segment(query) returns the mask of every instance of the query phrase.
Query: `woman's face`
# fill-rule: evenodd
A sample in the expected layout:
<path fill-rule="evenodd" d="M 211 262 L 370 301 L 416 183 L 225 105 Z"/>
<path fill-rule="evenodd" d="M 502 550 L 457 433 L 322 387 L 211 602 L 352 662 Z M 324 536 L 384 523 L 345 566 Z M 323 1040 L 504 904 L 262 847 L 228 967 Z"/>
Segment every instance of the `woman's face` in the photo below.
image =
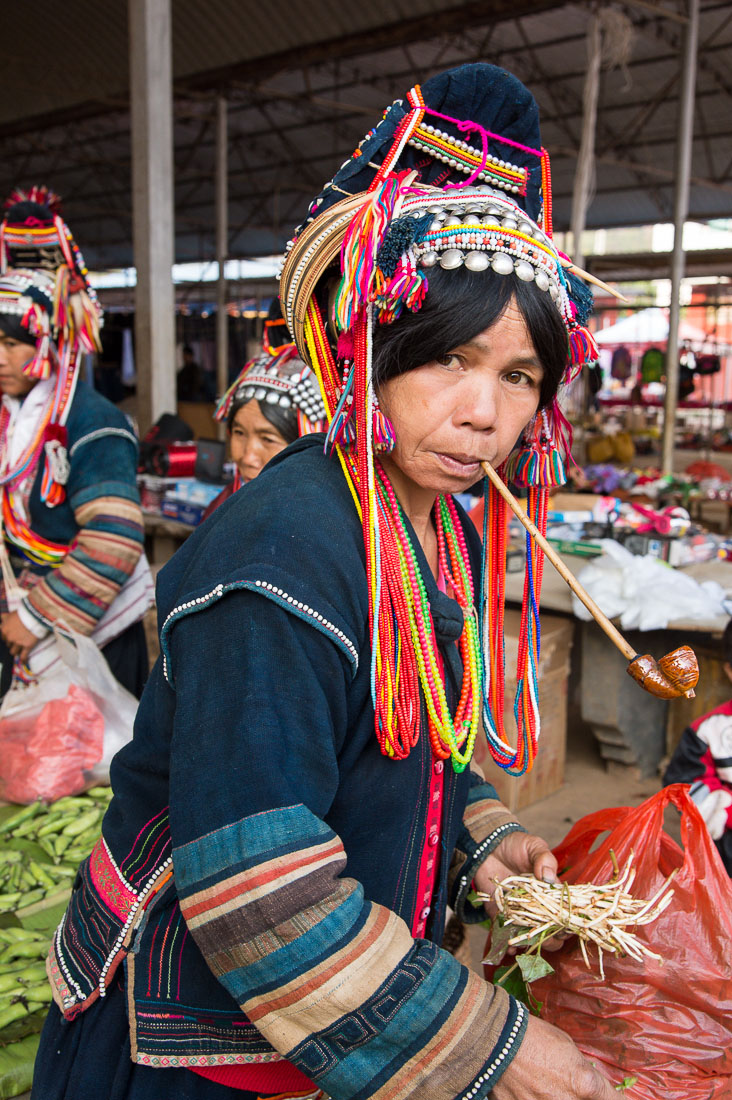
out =
<path fill-rule="evenodd" d="M 29 377 L 23 373 L 23 368 L 34 358 L 35 350 L 32 345 L 14 339 L 0 330 L 0 391 L 13 397 L 23 397 L 33 388 L 37 380 Z"/>
<path fill-rule="evenodd" d="M 252 399 L 238 410 L 232 423 L 230 439 L 231 456 L 237 467 L 240 477 L 247 482 L 256 477 L 267 463 L 287 446 L 287 442 L 277 430 L 263 415 L 256 399 Z"/>
<path fill-rule="evenodd" d="M 402 483 L 406 478 L 407 488 L 443 492 L 467 491 L 482 475 L 480 460 L 487 460 L 497 466 L 508 456 L 521 432 L 537 410 L 543 371 L 522 314 L 513 298 L 497 322 L 438 361 L 429 362 L 383 383 L 378 394 L 381 407 L 393 423 L 397 445 L 384 464 L 388 469 L 397 466 Z"/>

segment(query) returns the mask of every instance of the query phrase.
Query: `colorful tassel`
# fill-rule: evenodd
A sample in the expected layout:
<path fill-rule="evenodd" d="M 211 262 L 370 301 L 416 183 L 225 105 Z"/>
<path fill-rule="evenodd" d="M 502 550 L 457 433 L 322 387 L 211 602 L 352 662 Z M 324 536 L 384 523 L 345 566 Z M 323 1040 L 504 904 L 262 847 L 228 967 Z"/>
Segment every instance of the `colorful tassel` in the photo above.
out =
<path fill-rule="evenodd" d="M 342 278 L 335 300 L 335 318 L 340 331 L 350 330 L 361 309 L 370 301 L 377 254 L 390 224 L 400 192 L 402 174 L 389 176 L 373 192 L 369 200 L 353 218 L 343 242 L 341 253 Z"/>
<path fill-rule="evenodd" d="M 347 449 L 354 445 L 356 441 L 356 427 L 352 417 L 353 411 L 353 400 L 354 370 L 352 362 L 344 361 L 343 384 L 339 399 L 333 413 L 326 435 L 325 447 L 327 451 L 332 451 L 337 445 Z"/>
<path fill-rule="evenodd" d="M 569 358 L 567 370 L 563 382 L 567 384 L 576 378 L 584 365 L 596 362 L 599 358 L 599 353 L 594 339 L 589 331 L 583 325 L 577 325 L 569 332 Z"/>
<path fill-rule="evenodd" d="M 373 427 L 374 449 L 375 453 L 390 453 L 394 448 L 396 442 L 393 424 L 380 408 L 375 400 L 373 418 Z"/>
<path fill-rule="evenodd" d="M 555 402 L 550 410 L 541 410 L 526 430 L 522 446 L 509 457 L 504 467 L 507 478 L 521 488 L 546 488 L 564 485 L 567 479 L 563 454 L 571 454 L 571 428 Z M 558 446 L 552 429 L 555 418 L 562 424 L 562 445 Z M 569 432 L 569 439 L 566 438 L 565 432 Z"/>
<path fill-rule="evenodd" d="M 405 305 L 412 313 L 420 309 L 428 289 L 427 277 L 417 266 L 413 256 L 410 254 L 403 257 L 391 278 L 387 281 L 381 271 L 377 269 L 373 298 L 379 322 L 390 323 L 399 317 Z"/>

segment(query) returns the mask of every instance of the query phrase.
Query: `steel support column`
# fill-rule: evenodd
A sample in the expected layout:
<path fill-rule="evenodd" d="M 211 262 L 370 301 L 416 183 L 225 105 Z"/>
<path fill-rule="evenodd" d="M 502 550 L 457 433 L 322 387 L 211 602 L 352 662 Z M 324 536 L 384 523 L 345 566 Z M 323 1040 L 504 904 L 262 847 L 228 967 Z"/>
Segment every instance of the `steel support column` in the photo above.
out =
<path fill-rule="evenodd" d="M 595 178 L 595 144 L 600 77 L 602 42 L 600 22 L 595 11 L 591 16 L 587 34 L 587 66 L 583 94 L 583 113 L 581 142 L 577 160 L 574 183 L 571 219 L 572 243 L 572 258 L 579 267 L 585 266 L 581 239 L 586 223 L 586 215 Z"/>
<path fill-rule="evenodd" d="M 679 348 L 680 292 L 685 264 L 683 245 L 683 231 L 688 211 L 693 128 L 699 21 L 699 0 L 688 0 L 688 21 L 685 32 L 682 58 L 683 62 L 680 95 L 680 106 L 676 153 L 676 177 L 674 207 L 674 240 L 671 269 L 671 289 L 669 327 L 666 358 L 666 387 L 662 447 L 662 473 L 669 476 L 673 471 L 674 440 L 679 378 Z"/>
<path fill-rule="evenodd" d="M 174 411 L 176 406 L 175 315 L 172 269 L 174 248 L 171 28 L 170 0 L 129 0 L 130 102 L 131 116 L 133 243 L 137 280 L 135 299 L 135 327 L 139 425 L 142 433 L 164 412 Z"/>
<path fill-rule="evenodd" d="M 228 379 L 228 331 L 227 290 L 225 272 L 225 267 L 228 251 L 228 162 L 227 99 L 220 94 L 217 98 L 216 129 L 215 215 L 216 221 L 216 258 L 218 269 L 216 304 L 216 369 L 217 391 L 219 397 L 226 391 Z M 219 438 L 225 437 L 225 426 L 222 422 L 219 426 Z"/>

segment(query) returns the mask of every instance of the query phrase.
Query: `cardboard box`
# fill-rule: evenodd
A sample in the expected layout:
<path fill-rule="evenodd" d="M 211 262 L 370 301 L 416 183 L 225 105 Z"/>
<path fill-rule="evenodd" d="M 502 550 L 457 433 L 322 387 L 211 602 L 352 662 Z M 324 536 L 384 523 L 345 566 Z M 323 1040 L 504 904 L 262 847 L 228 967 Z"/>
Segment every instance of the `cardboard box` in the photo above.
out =
<path fill-rule="evenodd" d="M 161 515 L 163 516 L 194 527 L 199 524 L 203 516 L 205 509 L 204 505 L 190 503 L 173 499 L 163 499 L 161 506 Z"/>
<path fill-rule="evenodd" d="M 551 794 L 563 785 L 566 752 L 567 692 L 574 621 L 561 616 L 542 613 L 541 618 L 541 650 L 538 675 L 539 687 L 540 732 L 537 756 L 531 771 L 519 778 L 510 776 L 493 761 L 484 738 L 478 738 L 475 759 L 486 779 L 494 785 L 501 800 L 511 811 L 517 811 Z M 506 689 L 504 703 L 504 724 L 509 742 L 515 745 L 516 733 L 513 705 L 516 688 L 516 666 L 520 612 L 507 609 L 505 623 L 506 645 Z"/>
<path fill-rule="evenodd" d="M 224 483 L 205 482 L 195 478 L 184 478 L 176 480 L 175 484 L 166 494 L 166 499 L 172 499 L 196 505 L 201 505 L 205 508 L 218 496 L 224 487 Z"/>

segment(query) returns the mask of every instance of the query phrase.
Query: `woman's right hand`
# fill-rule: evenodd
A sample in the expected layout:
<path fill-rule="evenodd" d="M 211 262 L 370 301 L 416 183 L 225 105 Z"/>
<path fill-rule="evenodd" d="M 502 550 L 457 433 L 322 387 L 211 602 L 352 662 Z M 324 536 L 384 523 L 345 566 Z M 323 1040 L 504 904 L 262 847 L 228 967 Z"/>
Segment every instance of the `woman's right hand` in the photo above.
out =
<path fill-rule="evenodd" d="M 603 1074 L 582 1054 L 570 1038 L 559 1029 L 535 1017 L 531 1017 L 520 1049 L 490 1094 L 492 1100 L 617 1100 L 619 1094 Z"/>

